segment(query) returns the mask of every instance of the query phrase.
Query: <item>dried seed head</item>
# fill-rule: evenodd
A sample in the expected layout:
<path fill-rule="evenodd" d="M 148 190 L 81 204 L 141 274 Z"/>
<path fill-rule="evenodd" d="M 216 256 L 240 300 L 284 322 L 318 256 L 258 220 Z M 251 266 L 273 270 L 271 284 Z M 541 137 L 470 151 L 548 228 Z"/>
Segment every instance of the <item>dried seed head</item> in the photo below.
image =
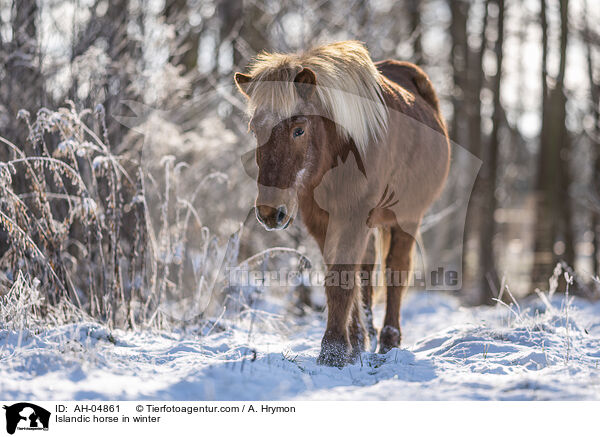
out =
<path fill-rule="evenodd" d="M 17 119 L 22 119 L 28 121 L 29 121 L 30 117 L 30 112 L 24 109 L 20 109 L 17 114 Z"/>
<path fill-rule="evenodd" d="M 97 104 L 94 110 L 94 115 L 99 119 L 103 119 L 105 115 L 105 109 L 103 105 L 101 104 Z"/>

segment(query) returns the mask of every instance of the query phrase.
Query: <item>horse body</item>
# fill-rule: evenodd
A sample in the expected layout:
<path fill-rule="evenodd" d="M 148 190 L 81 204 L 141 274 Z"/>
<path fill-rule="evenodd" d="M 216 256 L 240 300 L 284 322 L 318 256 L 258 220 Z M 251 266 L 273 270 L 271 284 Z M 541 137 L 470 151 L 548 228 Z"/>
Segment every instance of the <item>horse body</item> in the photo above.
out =
<path fill-rule="evenodd" d="M 298 209 L 310 234 L 314 237 L 320 248 L 327 266 L 326 289 L 328 312 L 327 326 L 319 359 L 322 364 L 339 366 L 369 347 L 369 341 L 375 337 L 371 313 L 373 294 L 372 273 L 376 263 L 384 264 L 393 271 L 410 272 L 417 231 L 423 215 L 439 193 L 447 176 L 450 156 L 448 138 L 434 90 L 426 74 L 412 64 L 389 60 L 374 64 L 363 46 L 355 42 L 343 42 L 320 47 L 311 54 L 272 58 L 264 54 L 248 75 L 236 74 L 236 84 L 248 97 L 253 111 L 251 125 L 259 142 L 257 153 L 259 194 L 256 203 L 258 219 L 269 229 L 287 228 Z M 407 283 L 387 284 L 386 314 L 379 339 L 379 351 L 384 353 L 400 344 L 400 305 Z M 319 89 L 323 82 L 331 86 L 333 82 L 329 76 L 335 76 L 337 87 L 343 93 L 345 77 L 352 95 L 330 96 Z M 369 242 L 375 228 L 379 237 L 374 251 Z M 349 287 L 340 279 L 346 276 L 357 278 Z M 258 88 L 275 81 L 275 91 Z M 280 93 L 294 92 L 293 102 Z M 276 101 L 289 109 L 281 111 Z M 333 104 L 348 106 L 343 110 Z"/>

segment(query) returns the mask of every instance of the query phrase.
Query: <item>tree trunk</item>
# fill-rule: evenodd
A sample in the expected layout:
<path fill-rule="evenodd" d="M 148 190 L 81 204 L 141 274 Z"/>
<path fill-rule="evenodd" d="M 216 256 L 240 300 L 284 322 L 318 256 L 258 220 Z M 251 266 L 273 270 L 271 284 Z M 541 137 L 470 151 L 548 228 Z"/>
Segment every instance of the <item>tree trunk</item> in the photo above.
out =
<path fill-rule="evenodd" d="M 37 110 L 46 103 L 44 80 L 41 70 L 38 30 L 39 9 L 37 0 L 20 0 L 12 2 L 11 19 L 12 39 L 5 46 L 7 58 L 4 62 L 5 78 L 0 85 L 0 102 L 8 111 L 10 117 L 15 118 L 20 109 L 24 109 L 34 116 Z M 27 131 L 24 123 L 11 122 L 2 135 L 12 140 L 25 142 Z"/>
<path fill-rule="evenodd" d="M 565 123 L 566 111 L 566 96 L 564 90 L 564 80 L 566 65 L 568 26 L 568 0 L 560 0 L 561 29 L 560 40 L 560 62 L 558 75 L 551 90 L 547 84 L 547 59 L 548 51 L 546 3 L 542 0 L 541 18 L 542 28 L 542 86 L 543 90 L 542 103 L 542 126 L 540 136 L 540 148 L 538 161 L 537 198 L 534 249 L 534 264 L 532 274 L 532 286 L 539 288 L 547 288 L 547 281 L 557 261 L 562 258 L 568 263 L 572 263 L 574 259 L 572 227 L 568 194 L 569 179 L 568 162 L 568 134 Z M 561 236 L 565 247 L 564 252 L 555 254 L 555 245 Z"/>
<path fill-rule="evenodd" d="M 476 156 L 480 157 L 482 144 L 481 115 L 481 101 L 480 97 L 483 86 L 484 79 L 483 66 L 483 59 L 487 44 L 487 39 L 486 34 L 489 15 L 488 10 L 490 0 L 486 0 L 484 4 L 484 14 L 480 38 L 480 45 L 477 53 L 472 53 L 470 57 L 474 60 L 469 63 L 468 78 L 468 98 L 467 113 L 469 121 L 469 141 L 468 139 L 469 150 Z"/>
<path fill-rule="evenodd" d="M 170 55 L 169 60 L 171 64 L 183 67 L 183 74 L 186 75 L 196 70 L 198 65 L 198 56 L 200 33 L 200 26 L 192 26 L 189 21 L 190 9 L 188 5 L 188 0 L 166 0 L 163 12 L 166 22 L 174 26 L 176 35 L 175 42 L 176 45 L 174 53 Z"/>
<path fill-rule="evenodd" d="M 482 180 L 483 206 L 483 216 L 480 237 L 479 257 L 481 266 L 480 287 L 483 303 L 490 304 L 494 303 L 493 299 L 499 287 L 497 275 L 493 241 L 496 232 L 495 217 L 494 217 L 497 205 L 496 197 L 498 160 L 500 143 L 500 129 L 502 121 L 501 90 L 503 59 L 504 25 L 505 8 L 504 0 L 497 0 L 498 8 L 497 31 L 497 38 L 494 49 L 497 69 L 493 82 L 493 101 L 492 130 L 487 151 L 484 155 Z"/>
<path fill-rule="evenodd" d="M 561 106 L 559 107 L 561 119 L 560 127 L 561 133 L 560 137 L 562 141 L 559 147 L 560 171 L 560 189 L 559 193 L 560 199 L 560 232 L 564 245 L 564 253 L 561 258 L 572 268 L 574 268 L 575 258 L 575 241 L 572 216 L 575 206 L 572 204 L 569 193 L 572 178 L 571 176 L 570 165 L 572 150 L 572 144 L 569 132 L 566 126 L 566 103 L 567 99 L 564 87 L 564 79 L 566 67 L 566 57 L 569 27 L 568 18 L 568 0 L 561 0 L 560 5 L 561 26 L 560 43 L 560 64 L 557 82 L 560 92 L 560 98 Z"/>
<path fill-rule="evenodd" d="M 466 115 L 468 120 L 468 143 L 469 151 L 477 157 L 482 158 L 483 143 L 481 108 L 481 101 L 480 97 L 484 84 L 483 61 L 484 54 L 487 49 L 487 32 L 489 13 L 489 4 L 491 0 L 487 0 L 483 3 L 484 15 L 480 32 L 480 43 L 477 51 L 469 53 L 469 60 L 467 91 Z M 477 248 L 479 247 L 482 216 L 479 212 L 483 210 L 484 198 L 483 187 L 481 181 L 481 174 L 479 174 L 475 181 L 471 195 L 466 220 L 463 241 L 463 260 L 468 259 L 468 253 L 471 249 L 470 241 L 477 241 Z M 473 280 L 480 284 L 482 275 L 481 262 L 478 258 L 476 263 L 471 270 L 473 271 Z M 477 297 L 478 301 L 486 301 L 487 297 L 483 291 L 490 287 L 482 289 Z M 463 261 L 465 271 L 469 266 Z"/>
<path fill-rule="evenodd" d="M 453 111 L 453 116 L 450 128 L 450 135 L 453 141 L 469 148 L 467 136 L 465 108 L 465 97 L 468 82 L 467 78 L 468 64 L 467 20 L 469 9 L 469 3 L 463 0 L 449 0 L 449 5 L 451 13 L 451 21 L 450 30 L 452 42 L 451 55 L 451 64 L 453 72 L 454 92 L 452 97 Z"/>
<path fill-rule="evenodd" d="M 422 37 L 420 0 L 408 0 L 408 8 L 410 32 L 413 39 L 413 57 L 412 62 L 418 65 L 422 64 L 423 60 Z"/>
<path fill-rule="evenodd" d="M 597 197 L 600 193 L 600 84 L 595 83 L 594 78 L 594 62 L 592 52 L 592 36 L 588 21 L 587 6 L 587 0 L 584 4 L 584 18 L 585 22 L 584 35 L 586 46 L 587 69 L 591 98 L 591 111 L 594 121 L 592 131 L 593 160 L 592 183 L 591 189 Z M 595 277 L 600 277 L 600 211 L 600 202 L 592 209 L 591 224 L 593 249 L 592 254 L 592 271 Z"/>

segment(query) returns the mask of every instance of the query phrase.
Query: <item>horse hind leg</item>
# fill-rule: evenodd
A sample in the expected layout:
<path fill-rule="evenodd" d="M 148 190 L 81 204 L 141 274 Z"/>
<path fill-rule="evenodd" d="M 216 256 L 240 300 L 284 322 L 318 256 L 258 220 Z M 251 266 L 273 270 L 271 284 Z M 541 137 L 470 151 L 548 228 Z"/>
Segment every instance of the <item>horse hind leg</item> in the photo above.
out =
<path fill-rule="evenodd" d="M 373 315 L 372 308 L 374 295 L 373 278 L 376 259 L 376 242 L 374 238 L 370 238 L 363 257 L 363 262 L 360 268 L 360 274 L 361 302 L 355 305 L 353 325 L 357 325 L 359 321 L 359 316 L 362 316 L 363 323 L 365 331 L 364 335 L 366 340 L 363 345 L 363 350 L 368 350 L 374 353 L 377 346 L 377 332 L 373 323 Z"/>
<path fill-rule="evenodd" d="M 372 284 L 373 266 L 372 264 L 363 264 L 362 269 L 363 272 L 368 272 L 366 281 L 361 287 L 361 302 L 355 306 L 357 308 L 357 312 L 360 312 L 363 317 L 364 328 L 366 341 L 364 343 L 364 350 L 375 352 L 377 345 L 377 331 L 374 326 L 374 320 L 372 306 L 373 304 L 374 288 Z M 358 320 L 358 315 L 354 317 Z"/>
<path fill-rule="evenodd" d="M 398 226 L 391 228 L 391 238 L 390 249 L 385 262 L 392 272 L 390 276 L 392 280 L 392 284 L 387 284 L 387 289 L 386 310 L 383 327 L 380 333 L 380 342 L 379 353 L 386 353 L 391 349 L 400 345 L 401 339 L 400 314 L 401 301 L 408 285 L 410 274 L 412 270 L 412 261 L 415 243 L 414 237 Z"/>
<path fill-rule="evenodd" d="M 368 321 L 368 317 L 363 309 L 362 297 L 360 292 L 356 292 L 354 297 L 351 320 L 349 327 L 349 338 L 352 349 L 351 360 L 355 360 L 360 354 L 369 348 L 370 340 L 369 332 L 367 327 Z M 372 322 L 372 315 L 371 317 L 371 324 Z"/>
<path fill-rule="evenodd" d="M 354 350 L 375 352 L 377 348 L 377 331 L 374 326 L 373 304 L 379 294 L 385 293 L 385 262 L 390 246 L 390 228 L 385 228 L 377 229 L 367 245 L 360 270 L 358 281 L 360 288 L 359 299 L 354 302 L 350 330 L 350 340 Z"/>

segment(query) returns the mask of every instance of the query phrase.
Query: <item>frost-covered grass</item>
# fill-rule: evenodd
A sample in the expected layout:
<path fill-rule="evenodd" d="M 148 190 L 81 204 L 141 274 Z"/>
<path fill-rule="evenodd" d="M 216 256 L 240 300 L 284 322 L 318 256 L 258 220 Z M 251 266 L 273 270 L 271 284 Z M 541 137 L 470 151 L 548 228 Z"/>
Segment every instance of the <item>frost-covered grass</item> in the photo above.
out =
<path fill-rule="evenodd" d="M 4 279 L 13 286 L 18 283 L 19 274 L 37 280 L 38 310 L 47 313 L 60 306 L 73 305 L 91 316 L 113 325 L 134 325 L 148 320 L 160 297 L 156 288 L 157 264 L 148 249 L 149 227 L 144 199 L 143 179 L 135 171 L 123 156 L 114 154 L 108 139 L 104 108 L 99 104 L 95 111 L 77 111 L 71 101 L 68 106 L 52 111 L 42 107 L 33 118 L 23 109 L 18 115 L 28 129 L 27 141 L 15 144 L 0 136 L 3 160 L 0 164 L 0 226 L 6 239 L 0 254 L 0 270 Z M 151 283 L 146 294 L 142 294 L 142 287 Z M 5 292 L 8 284 L 2 283 L 0 293 Z"/>
<path fill-rule="evenodd" d="M 211 400 L 257 399 L 434 400 L 462 399 L 477 400 L 519 400 L 600 399 L 600 304 L 548 293 L 510 306 L 464 308 L 456 295 L 428 292 L 409 292 L 403 308 L 403 346 L 384 355 L 364 353 L 359 361 L 342 369 L 317 366 L 316 360 L 324 327 L 324 314 L 311 312 L 299 317 L 286 315 L 283 301 L 266 292 L 258 295 L 254 306 L 233 317 L 223 317 L 181 330 L 111 330 L 91 320 L 45 326 L 3 326 L 0 332 L 0 391 L 6 399 L 129 399 Z M 377 307 L 379 319 L 384 308 Z"/>
<path fill-rule="evenodd" d="M 164 328 L 207 318 L 220 311 L 227 294 L 226 268 L 237 266 L 240 226 L 238 221 L 237 232 L 216 236 L 203 222 L 199 210 L 205 192 L 212 192 L 211 181 L 228 178 L 218 173 L 195 171 L 194 178 L 184 173 L 188 165 L 174 157 L 151 148 L 144 153 L 151 166 L 142 162 L 141 144 L 117 154 L 118 147 L 110 144 L 104 108 L 99 104 L 94 111 L 78 111 L 73 102 L 55 111 L 43 107 L 33 116 L 26 111 L 19 111 L 19 117 L 28 129 L 27 140 L 17 144 L 0 135 L 0 296 L 25 279 L 37 282 L 35 289 L 36 299 L 23 310 L 65 320 L 72 316 L 74 310 L 110 327 L 130 328 L 151 327 Z M 193 189 L 182 188 L 184 178 Z"/>

